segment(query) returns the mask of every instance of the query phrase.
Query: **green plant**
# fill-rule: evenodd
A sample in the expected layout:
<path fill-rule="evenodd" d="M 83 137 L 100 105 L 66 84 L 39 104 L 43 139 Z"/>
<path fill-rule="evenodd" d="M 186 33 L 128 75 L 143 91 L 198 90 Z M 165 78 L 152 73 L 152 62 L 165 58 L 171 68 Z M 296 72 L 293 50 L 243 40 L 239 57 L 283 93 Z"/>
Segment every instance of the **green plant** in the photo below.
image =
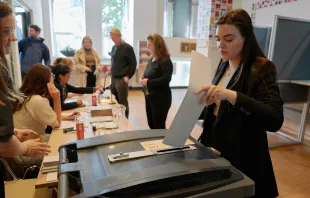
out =
<path fill-rule="evenodd" d="M 60 50 L 61 54 L 62 54 L 67 57 L 73 57 L 75 55 L 75 51 L 77 51 L 69 46 L 66 46 L 64 49 Z"/>

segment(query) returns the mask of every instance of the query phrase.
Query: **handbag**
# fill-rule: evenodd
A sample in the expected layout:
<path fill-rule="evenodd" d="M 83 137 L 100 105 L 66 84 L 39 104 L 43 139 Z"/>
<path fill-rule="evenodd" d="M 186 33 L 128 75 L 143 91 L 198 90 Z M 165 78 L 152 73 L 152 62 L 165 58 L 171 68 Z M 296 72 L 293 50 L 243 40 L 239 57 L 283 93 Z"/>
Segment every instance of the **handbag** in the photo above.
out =
<path fill-rule="evenodd" d="M 25 165 L 22 165 L 24 169 L 24 174 L 22 179 L 32 179 L 37 178 L 40 171 L 40 167 L 39 167 L 36 165 L 30 165 L 26 163 L 26 162 L 20 154 L 19 157 L 20 157 L 24 164 Z"/>

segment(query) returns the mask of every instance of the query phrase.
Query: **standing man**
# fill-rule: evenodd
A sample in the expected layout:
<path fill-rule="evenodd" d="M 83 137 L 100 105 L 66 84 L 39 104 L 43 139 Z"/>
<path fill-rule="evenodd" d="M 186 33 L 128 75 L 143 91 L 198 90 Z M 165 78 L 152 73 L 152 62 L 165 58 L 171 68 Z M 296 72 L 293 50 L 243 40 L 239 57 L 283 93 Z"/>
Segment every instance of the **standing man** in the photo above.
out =
<path fill-rule="evenodd" d="M 111 90 L 112 94 L 115 95 L 116 99 L 118 103 L 124 105 L 126 108 L 126 112 L 125 112 L 127 119 L 129 115 L 128 94 L 128 85 L 130 78 L 134 75 L 136 68 L 137 63 L 135 54 L 132 46 L 122 40 L 122 34 L 117 28 L 113 28 L 110 32 L 110 36 L 112 40 L 115 44 L 112 48 L 111 55 L 111 73 L 112 77 Z"/>
<path fill-rule="evenodd" d="M 26 73 L 30 68 L 32 66 L 38 63 L 42 64 L 42 60 L 44 60 L 44 64 L 46 65 L 50 65 L 50 56 L 48 47 L 43 43 L 44 39 L 40 37 L 39 37 L 41 30 L 37 25 L 30 25 L 29 30 L 29 37 L 21 40 L 18 43 L 18 44 L 20 56 L 21 69 L 22 77 L 23 79 Z"/>

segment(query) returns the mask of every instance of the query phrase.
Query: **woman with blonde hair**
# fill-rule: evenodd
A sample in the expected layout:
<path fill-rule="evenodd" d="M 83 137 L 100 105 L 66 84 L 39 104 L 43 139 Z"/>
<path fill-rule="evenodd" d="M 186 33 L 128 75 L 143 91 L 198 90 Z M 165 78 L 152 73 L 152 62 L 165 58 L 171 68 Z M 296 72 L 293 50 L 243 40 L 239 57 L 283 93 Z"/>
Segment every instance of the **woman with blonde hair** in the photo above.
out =
<path fill-rule="evenodd" d="M 166 128 L 165 124 L 168 112 L 170 108 L 171 104 L 172 97 L 171 90 L 169 84 L 171 80 L 172 76 L 173 69 L 173 65 L 164 40 L 159 34 L 155 34 L 147 36 L 148 43 L 148 47 L 152 55 L 147 65 L 147 67 L 141 80 L 141 85 L 142 83 L 145 96 L 146 109 L 148 124 L 151 129 L 164 129 Z"/>
<path fill-rule="evenodd" d="M 96 87 L 97 82 L 97 78 L 99 78 L 99 74 L 97 74 L 101 71 L 100 66 L 100 59 L 99 55 L 93 48 L 92 41 L 91 37 L 87 36 L 85 36 L 82 41 L 82 45 L 81 49 L 78 50 L 75 55 L 74 60 L 77 71 L 78 77 L 78 83 L 80 87 Z"/>

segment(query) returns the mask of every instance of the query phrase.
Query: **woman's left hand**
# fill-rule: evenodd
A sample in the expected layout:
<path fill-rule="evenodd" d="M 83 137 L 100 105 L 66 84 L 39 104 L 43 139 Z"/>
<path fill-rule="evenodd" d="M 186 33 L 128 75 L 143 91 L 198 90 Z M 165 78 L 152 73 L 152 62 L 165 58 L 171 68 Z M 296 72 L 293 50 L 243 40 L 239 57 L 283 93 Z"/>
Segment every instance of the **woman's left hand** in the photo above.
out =
<path fill-rule="evenodd" d="M 142 79 L 140 82 L 143 86 L 147 87 L 147 83 L 148 79 L 146 78 Z"/>
<path fill-rule="evenodd" d="M 17 131 L 16 136 L 19 141 L 22 141 L 24 137 L 31 135 L 38 136 L 38 134 L 32 130 L 28 129 L 14 129 Z"/>
<path fill-rule="evenodd" d="M 206 86 L 202 86 L 194 92 L 196 93 L 194 94 L 198 94 L 204 91 L 206 93 L 201 97 L 200 102 L 200 104 L 206 103 L 207 105 L 208 106 L 214 103 L 216 102 L 214 101 L 220 100 L 224 101 L 226 100 L 230 102 L 233 106 L 235 104 L 237 96 L 236 92 L 228 89 L 223 88 L 218 86 L 212 85 L 208 85 Z"/>

